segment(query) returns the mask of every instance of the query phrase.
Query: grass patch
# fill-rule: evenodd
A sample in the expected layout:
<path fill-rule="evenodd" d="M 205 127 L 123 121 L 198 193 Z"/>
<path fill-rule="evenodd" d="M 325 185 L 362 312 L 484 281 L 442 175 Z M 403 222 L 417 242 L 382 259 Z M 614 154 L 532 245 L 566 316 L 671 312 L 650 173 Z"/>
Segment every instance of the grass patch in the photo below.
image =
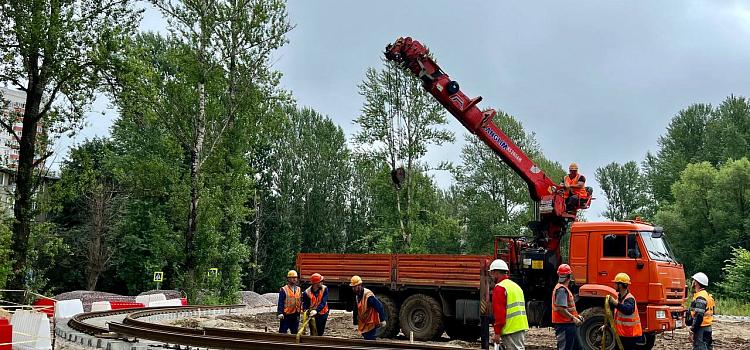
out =
<path fill-rule="evenodd" d="M 750 303 L 749 303 L 735 299 L 720 297 L 715 297 L 715 301 L 716 305 L 715 310 L 715 314 L 719 315 L 738 316 L 750 316 Z"/>

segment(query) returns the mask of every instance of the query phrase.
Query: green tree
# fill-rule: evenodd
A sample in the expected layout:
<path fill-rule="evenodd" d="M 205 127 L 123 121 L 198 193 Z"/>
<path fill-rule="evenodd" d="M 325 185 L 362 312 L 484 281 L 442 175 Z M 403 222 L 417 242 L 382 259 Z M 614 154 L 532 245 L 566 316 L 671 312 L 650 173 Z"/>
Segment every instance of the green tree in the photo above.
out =
<path fill-rule="evenodd" d="M 83 118 L 98 86 L 109 70 L 108 59 L 119 52 L 123 41 L 134 33 L 139 21 L 139 14 L 133 10 L 132 2 L 124 0 L 30 1 L 5 0 L 0 3 L 0 56 L 5 61 L 0 67 L 0 81 L 7 82 L 26 93 L 25 109 L 21 116 L 13 113 L 0 121 L 0 126 L 18 140 L 20 144 L 14 208 L 14 219 L 10 258 L 13 262 L 13 273 L 8 287 L 12 289 L 25 289 L 25 279 L 30 266 L 29 252 L 33 220 L 39 206 L 34 205 L 34 193 L 40 184 L 35 172 L 52 153 L 49 146 L 56 135 L 67 132 L 73 132 L 81 127 Z M 13 125 L 22 116 L 23 132 L 14 131 Z M 38 124 L 43 126 L 43 132 L 38 132 Z"/>
<path fill-rule="evenodd" d="M 251 143 L 239 141 L 239 145 L 223 142 L 246 117 L 256 122 L 269 108 L 262 102 L 285 97 L 277 90 L 280 74 L 271 70 L 270 52 L 280 47 L 287 42 L 285 35 L 292 27 L 288 21 L 284 2 L 279 0 L 235 2 L 227 1 L 188 0 L 176 2 L 159 0 L 152 3 L 169 19 L 171 35 L 165 39 L 154 35 L 141 37 L 142 48 L 135 51 L 132 61 L 137 63 L 118 79 L 121 107 L 133 109 L 134 115 L 152 114 L 162 126 L 162 130 L 172 135 L 184 151 L 188 182 L 187 221 L 183 233 L 184 255 L 181 282 L 192 301 L 197 296 L 197 271 L 209 263 L 199 252 L 198 244 L 211 245 L 220 226 L 231 229 L 231 237 L 225 237 L 224 242 L 239 241 L 238 221 L 245 220 L 237 205 L 223 206 L 223 216 L 212 216 L 201 219 L 201 208 L 214 208 L 200 204 L 205 195 L 215 196 L 214 192 L 207 191 L 205 178 L 206 164 L 212 163 L 212 157 L 220 157 L 218 147 L 234 145 L 232 149 L 225 147 L 224 165 L 241 165 L 237 155 L 252 151 L 246 147 Z M 215 198 L 219 204 L 230 197 L 239 202 L 247 193 L 236 196 L 226 191 L 238 177 L 216 185 L 222 188 L 223 199 Z M 228 221 L 212 221 L 228 215 L 233 218 Z M 235 262 L 243 252 L 238 251 L 231 254 Z M 240 272 L 227 266 L 222 272 Z"/>
<path fill-rule="evenodd" d="M 656 223 L 664 226 L 679 260 L 684 263 L 686 270 L 691 273 L 699 271 L 705 272 L 711 280 L 722 281 L 724 261 L 730 258 L 729 246 L 748 248 L 750 244 L 750 211 L 750 162 L 746 157 L 739 160 L 729 160 L 717 170 L 708 162 L 689 164 L 680 176 L 680 180 L 672 186 L 675 202 L 662 208 L 656 215 Z"/>
<path fill-rule="evenodd" d="M 718 285 L 730 296 L 746 302 L 750 300 L 750 251 L 741 247 L 732 249 L 732 258 L 726 261 L 727 265 L 723 269 L 726 277 L 724 281 Z"/>
<path fill-rule="evenodd" d="M 53 285 L 74 287 L 95 290 L 100 276 L 108 269 L 115 251 L 114 246 L 117 240 L 118 226 L 125 197 L 111 170 L 111 162 L 114 156 L 112 141 L 104 139 L 88 140 L 71 150 L 68 158 L 62 164 L 60 181 L 51 189 L 55 197 L 56 208 L 53 220 L 64 242 L 71 250 L 70 261 L 61 260 L 57 268 L 65 270 L 50 276 Z M 76 276 L 86 281 L 84 286 L 71 286 L 68 278 Z"/>
<path fill-rule="evenodd" d="M 670 187 L 679 179 L 681 173 L 689 163 L 694 163 L 706 160 L 708 127 L 713 109 L 710 104 L 693 104 L 687 108 L 679 111 L 677 115 L 673 118 L 668 126 L 666 135 L 660 136 L 658 142 L 660 148 L 656 155 L 648 154 L 644 163 L 645 173 L 648 179 L 650 187 L 656 201 L 661 202 L 674 200 Z"/>
<path fill-rule="evenodd" d="M 607 209 L 601 214 L 606 218 L 613 221 L 625 219 L 631 219 L 638 215 L 644 214 L 649 201 L 645 180 L 640 172 L 638 166 L 633 160 L 624 164 L 614 162 L 597 169 L 595 174 L 601 190 L 607 200 Z"/>
<path fill-rule="evenodd" d="M 373 68 L 367 69 L 365 81 L 359 86 L 359 92 L 365 99 L 361 115 L 353 121 L 360 126 L 360 130 L 354 136 L 354 142 L 371 156 L 388 165 L 392 171 L 402 166 L 406 170 L 402 193 L 399 188 L 393 187 L 391 194 L 395 199 L 394 204 L 398 214 L 397 229 L 403 246 L 402 251 L 409 251 L 413 233 L 410 218 L 414 217 L 415 209 L 412 204 L 416 189 L 414 180 L 421 168 L 420 159 L 426 154 L 428 146 L 455 141 L 453 133 L 443 127 L 448 123 L 443 106 L 422 87 L 420 82 L 411 73 L 400 68 L 396 63 L 383 60 L 385 67 L 379 71 Z M 405 196 L 403 204 L 401 198 Z"/>

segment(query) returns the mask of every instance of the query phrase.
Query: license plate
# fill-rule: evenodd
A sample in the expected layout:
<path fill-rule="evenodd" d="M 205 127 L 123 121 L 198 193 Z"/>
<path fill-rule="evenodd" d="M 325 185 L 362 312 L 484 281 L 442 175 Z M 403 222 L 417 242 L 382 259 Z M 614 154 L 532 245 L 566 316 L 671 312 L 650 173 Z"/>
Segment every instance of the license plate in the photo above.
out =
<path fill-rule="evenodd" d="M 683 323 L 682 320 L 676 320 L 675 323 L 675 327 L 677 328 L 681 328 L 683 327 Z"/>

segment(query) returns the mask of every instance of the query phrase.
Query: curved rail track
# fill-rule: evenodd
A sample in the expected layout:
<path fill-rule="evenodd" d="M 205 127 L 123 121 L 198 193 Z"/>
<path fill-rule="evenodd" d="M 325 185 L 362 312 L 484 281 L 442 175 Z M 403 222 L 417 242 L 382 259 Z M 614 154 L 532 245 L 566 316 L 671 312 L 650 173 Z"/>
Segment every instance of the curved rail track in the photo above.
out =
<path fill-rule="evenodd" d="M 179 313 L 189 315 L 193 313 L 211 310 L 231 309 L 241 307 L 237 305 L 231 306 L 192 306 L 128 309 L 114 310 L 80 314 L 72 318 L 69 323 L 70 327 L 94 335 L 115 333 L 121 337 L 144 339 L 172 344 L 213 349 L 242 350 L 287 350 L 291 347 L 298 349 L 352 350 L 366 348 L 372 350 L 380 350 L 393 349 L 444 350 L 450 348 L 443 346 L 389 342 L 378 342 L 355 339 L 347 339 L 328 337 L 302 336 L 297 344 L 295 335 L 231 329 L 215 328 L 194 329 L 162 324 L 158 324 L 142 320 L 151 316 Z M 107 329 L 84 322 L 85 320 L 98 317 L 105 317 L 122 314 L 126 315 L 122 323 L 110 322 Z"/>

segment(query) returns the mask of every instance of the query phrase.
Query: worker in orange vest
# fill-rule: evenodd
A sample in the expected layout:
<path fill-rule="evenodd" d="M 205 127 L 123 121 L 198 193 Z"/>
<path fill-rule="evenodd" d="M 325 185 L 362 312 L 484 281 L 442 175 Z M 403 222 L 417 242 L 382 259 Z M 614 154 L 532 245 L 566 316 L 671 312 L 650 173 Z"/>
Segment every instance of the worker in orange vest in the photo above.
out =
<path fill-rule="evenodd" d="M 564 188 L 565 190 L 564 194 L 566 199 L 566 210 L 570 212 L 581 205 L 581 201 L 588 198 L 588 194 L 585 188 L 586 177 L 578 173 L 578 167 L 576 163 L 572 163 L 569 167 L 569 174 L 564 177 L 563 182 L 560 183 L 560 187 Z"/>
<path fill-rule="evenodd" d="M 566 264 L 561 264 L 558 269 L 558 283 L 553 290 L 552 297 L 552 322 L 555 332 L 558 350 L 582 350 L 576 327 L 583 323 L 583 318 L 578 315 L 576 308 L 573 294 L 568 287 L 572 279 L 572 270 L 570 266 Z"/>
<path fill-rule="evenodd" d="M 704 273 L 700 272 L 694 275 L 692 279 L 692 286 L 695 291 L 690 307 L 690 313 L 685 325 L 691 326 L 689 333 L 689 341 L 693 343 L 693 350 L 713 350 L 712 330 L 715 302 L 711 294 L 706 291 L 708 284 L 708 278 Z"/>
<path fill-rule="evenodd" d="M 375 296 L 373 292 L 362 286 L 363 281 L 360 277 L 355 275 L 350 279 L 350 285 L 355 295 L 354 322 L 358 327 L 358 332 L 362 335 L 365 340 L 375 340 L 378 329 L 386 326 L 387 317 L 381 302 Z"/>
<path fill-rule="evenodd" d="M 633 295 L 629 292 L 628 287 L 631 282 L 630 277 L 624 273 L 618 273 L 613 281 L 618 294 L 618 299 L 609 298 L 610 305 L 615 309 L 614 316 L 615 327 L 622 344 L 625 350 L 633 350 L 637 349 L 637 342 L 642 341 L 642 327 L 639 316 L 636 300 Z"/>
<path fill-rule="evenodd" d="M 290 270 L 287 275 L 287 284 L 280 288 L 277 310 L 278 318 L 280 321 L 279 333 L 287 333 L 287 329 L 293 334 L 298 334 L 299 318 L 302 306 L 301 303 L 301 289 L 297 286 L 298 278 L 298 273 L 294 270 Z"/>
<path fill-rule="evenodd" d="M 310 279 L 312 285 L 306 289 L 302 296 L 303 310 L 308 313 L 308 317 L 314 317 L 316 326 L 317 336 L 323 336 L 328 316 L 328 290 L 326 286 L 322 284 L 324 277 L 318 273 L 314 273 Z M 310 330 L 312 335 L 312 324 L 310 324 Z"/>

